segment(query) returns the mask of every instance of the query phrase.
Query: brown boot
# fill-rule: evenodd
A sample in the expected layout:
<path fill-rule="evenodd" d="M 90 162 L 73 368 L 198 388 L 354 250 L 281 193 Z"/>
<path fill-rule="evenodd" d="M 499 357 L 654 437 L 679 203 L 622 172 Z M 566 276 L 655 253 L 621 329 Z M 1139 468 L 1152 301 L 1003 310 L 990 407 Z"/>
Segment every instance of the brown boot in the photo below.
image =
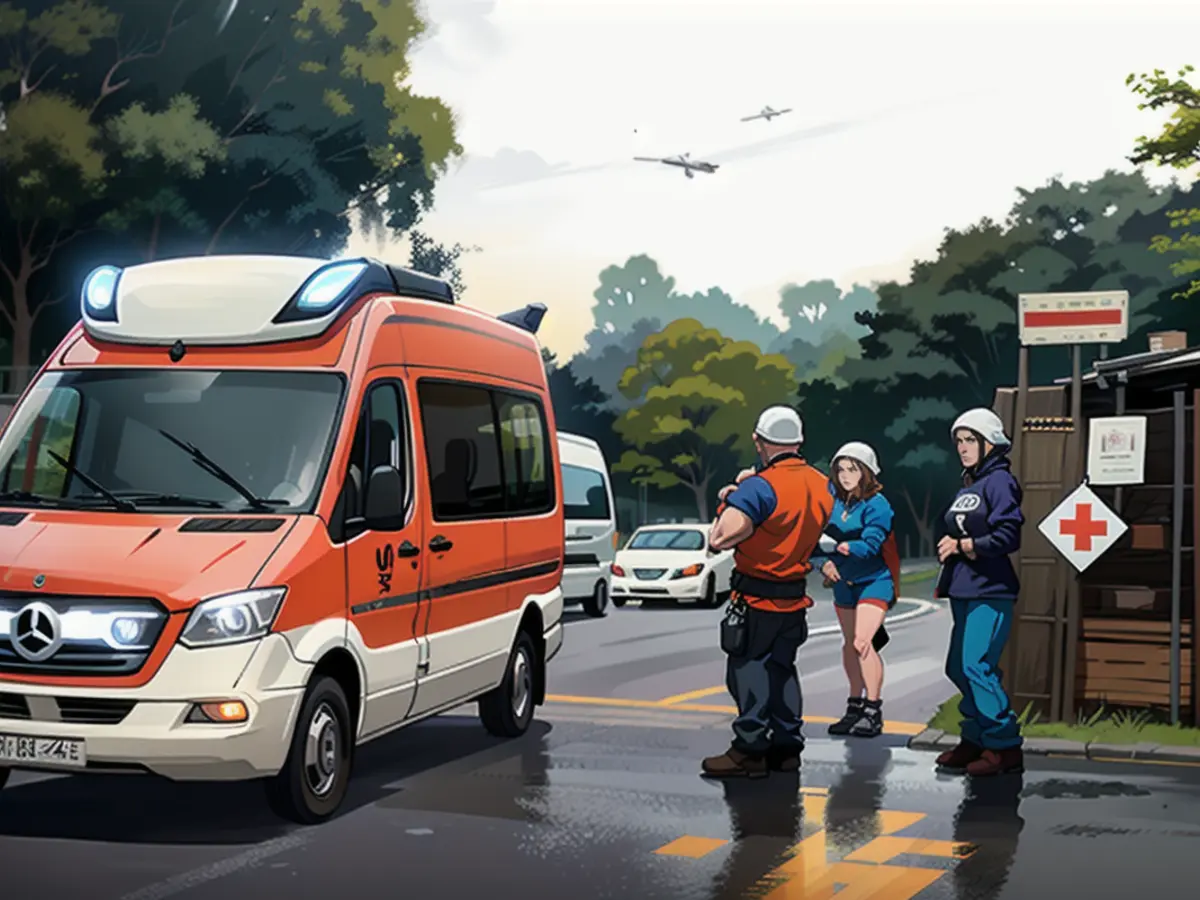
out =
<path fill-rule="evenodd" d="M 966 740 L 960 740 L 959 744 L 952 749 L 941 753 L 936 759 L 936 767 L 944 769 L 958 771 L 965 770 L 968 766 L 981 758 L 984 752 L 982 747 Z"/>
<path fill-rule="evenodd" d="M 984 750 L 980 758 L 966 766 L 966 772 L 970 777 L 982 777 L 1006 774 L 1015 774 L 1023 772 L 1023 753 L 1020 747 L 1000 750 Z"/>
<path fill-rule="evenodd" d="M 752 756 L 732 748 L 724 754 L 702 760 L 702 773 L 706 776 L 714 778 L 725 778 L 740 777 L 759 778 L 768 776 L 769 770 L 765 758 L 760 756 Z"/>
<path fill-rule="evenodd" d="M 794 772 L 799 770 L 801 765 L 801 758 L 800 751 L 783 748 L 773 748 L 768 752 L 766 761 L 770 771 L 785 772 Z"/>

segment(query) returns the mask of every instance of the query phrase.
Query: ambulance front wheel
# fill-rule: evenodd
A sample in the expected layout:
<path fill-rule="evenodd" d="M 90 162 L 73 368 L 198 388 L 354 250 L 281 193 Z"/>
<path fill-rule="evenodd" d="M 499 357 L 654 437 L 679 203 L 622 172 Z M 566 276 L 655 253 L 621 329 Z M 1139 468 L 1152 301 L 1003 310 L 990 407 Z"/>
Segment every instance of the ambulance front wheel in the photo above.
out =
<path fill-rule="evenodd" d="M 273 811 L 282 817 L 306 825 L 317 824 L 331 817 L 344 800 L 350 779 L 353 751 L 353 733 L 348 701 L 338 682 L 328 676 L 318 676 L 309 687 L 299 713 L 284 768 L 266 782 L 267 800 Z"/>
<path fill-rule="evenodd" d="M 522 736 L 528 729 L 533 719 L 535 704 L 535 667 L 541 664 L 536 653 L 532 639 L 525 631 L 519 631 L 512 650 L 502 683 L 479 700 L 479 712 L 482 723 L 489 733 L 498 737 L 514 738 Z"/>

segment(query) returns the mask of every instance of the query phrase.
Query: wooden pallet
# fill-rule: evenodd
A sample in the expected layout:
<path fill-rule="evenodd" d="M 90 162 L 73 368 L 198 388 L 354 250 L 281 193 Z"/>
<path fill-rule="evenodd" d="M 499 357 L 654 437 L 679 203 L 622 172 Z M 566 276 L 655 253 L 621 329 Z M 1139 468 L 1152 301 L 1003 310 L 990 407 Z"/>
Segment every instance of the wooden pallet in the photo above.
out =
<path fill-rule="evenodd" d="M 1076 678 L 1076 696 L 1078 700 L 1091 700 L 1130 706 L 1165 707 L 1170 704 L 1170 626 L 1167 622 L 1132 619 L 1104 618 L 1087 618 L 1082 621 L 1082 640 L 1079 645 Z M 1191 622 L 1182 622 L 1181 628 L 1180 675 L 1180 704 L 1185 707 L 1191 703 L 1193 654 Z"/>

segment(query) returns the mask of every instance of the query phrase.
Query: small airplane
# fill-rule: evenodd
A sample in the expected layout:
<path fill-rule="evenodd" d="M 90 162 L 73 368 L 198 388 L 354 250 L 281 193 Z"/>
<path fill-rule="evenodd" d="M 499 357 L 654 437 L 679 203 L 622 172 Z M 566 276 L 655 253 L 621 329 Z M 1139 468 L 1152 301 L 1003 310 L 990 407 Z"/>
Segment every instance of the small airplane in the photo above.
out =
<path fill-rule="evenodd" d="M 694 178 L 694 172 L 700 172 L 710 174 L 714 173 L 719 168 L 718 164 L 701 161 L 691 161 L 689 152 L 679 156 L 668 158 L 634 157 L 635 161 L 653 162 L 675 167 L 682 168 L 687 178 Z"/>
<path fill-rule="evenodd" d="M 775 110 L 768 106 L 764 106 L 761 112 L 755 114 L 741 119 L 740 121 L 745 122 L 752 121 L 758 119 L 764 119 L 769 121 L 774 117 L 789 113 L 793 110 L 791 109 Z"/>

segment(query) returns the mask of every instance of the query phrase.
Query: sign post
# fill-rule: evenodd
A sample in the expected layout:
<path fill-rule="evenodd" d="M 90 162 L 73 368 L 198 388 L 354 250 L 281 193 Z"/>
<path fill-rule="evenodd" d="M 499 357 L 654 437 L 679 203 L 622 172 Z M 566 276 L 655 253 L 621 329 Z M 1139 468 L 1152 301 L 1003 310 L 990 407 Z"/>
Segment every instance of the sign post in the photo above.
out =
<path fill-rule="evenodd" d="M 1014 431 L 1014 467 L 1021 482 L 1025 484 L 1026 455 L 1023 431 L 1027 405 L 1029 348 L 1035 346 L 1070 346 L 1072 350 L 1070 425 L 1064 453 L 1062 476 L 1065 484 L 1079 484 L 1084 478 L 1082 435 L 1082 344 L 1120 343 L 1128 337 L 1129 296 L 1126 290 L 1064 293 L 1031 293 L 1018 295 L 1018 322 L 1020 350 Z M 1053 661 L 1051 713 L 1055 718 L 1066 719 L 1074 716 L 1074 686 L 1080 612 L 1080 592 L 1077 578 L 1067 578 L 1065 597 L 1055 604 L 1055 645 L 1049 657 Z M 1023 639 L 1019 633 L 1014 635 L 1014 644 Z"/>

